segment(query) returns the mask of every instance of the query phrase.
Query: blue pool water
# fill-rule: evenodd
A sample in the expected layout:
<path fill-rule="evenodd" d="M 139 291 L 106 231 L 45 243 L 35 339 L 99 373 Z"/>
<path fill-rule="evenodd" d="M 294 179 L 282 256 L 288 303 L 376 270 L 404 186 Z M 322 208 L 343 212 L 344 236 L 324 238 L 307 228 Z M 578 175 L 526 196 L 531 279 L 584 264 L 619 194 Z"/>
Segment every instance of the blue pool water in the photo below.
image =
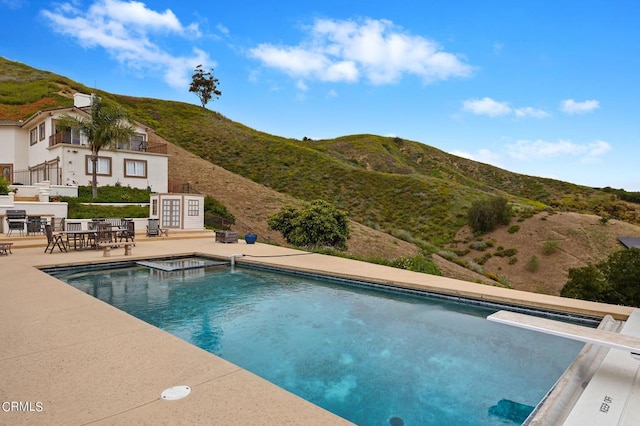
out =
<path fill-rule="evenodd" d="M 502 399 L 529 406 L 536 406 L 582 348 L 581 343 L 490 322 L 484 318 L 496 310 L 451 301 L 386 292 L 318 279 L 249 268 L 211 267 L 169 272 L 137 266 L 116 269 L 51 272 L 54 276 L 114 306 L 240 366 L 334 413 L 360 425 L 495 425 L 514 424 L 489 412 Z"/>

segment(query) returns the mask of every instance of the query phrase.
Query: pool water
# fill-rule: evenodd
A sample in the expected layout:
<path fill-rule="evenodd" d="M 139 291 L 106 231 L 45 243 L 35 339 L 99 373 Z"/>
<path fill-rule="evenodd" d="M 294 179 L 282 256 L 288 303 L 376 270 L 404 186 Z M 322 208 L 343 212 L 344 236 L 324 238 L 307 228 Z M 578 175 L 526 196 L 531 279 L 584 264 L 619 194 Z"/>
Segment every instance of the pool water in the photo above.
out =
<path fill-rule="evenodd" d="M 110 270 L 51 273 L 56 277 L 112 305 L 254 373 L 291 392 L 359 425 L 499 425 L 519 423 L 524 418 L 501 414 L 497 407 L 502 400 L 528 413 L 541 400 L 583 347 L 582 343 L 489 322 L 485 318 L 495 310 L 462 303 L 352 286 L 326 280 L 248 268 L 211 267 L 169 272 L 136 266 Z"/>

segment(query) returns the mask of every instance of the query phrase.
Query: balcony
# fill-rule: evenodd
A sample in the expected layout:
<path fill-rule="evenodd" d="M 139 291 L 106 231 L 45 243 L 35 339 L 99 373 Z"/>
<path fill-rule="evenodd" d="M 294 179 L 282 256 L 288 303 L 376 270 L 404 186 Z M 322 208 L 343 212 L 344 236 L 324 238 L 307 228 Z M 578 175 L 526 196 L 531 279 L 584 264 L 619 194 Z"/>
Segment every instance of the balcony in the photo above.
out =
<path fill-rule="evenodd" d="M 117 149 L 122 150 L 153 153 L 162 154 L 167 154 L 167 144 L 161 143 L 151 143 L 141 140 L 132 138 L 132 140 L 128 142 L 118 144 Z M 83 146 L 88 146 L 81 138 L 70 132 L 60 132 L 49 137 L 49 146 L 51 147 L 60 144 L 67 144 Z"/>
<path fill-rule="evenodd" d="M 54 146 L 58 144 L 68 144 L 85 146 L 86 144 L 81 141 L 80 137 L 70 132 L 59 132 L 49 137 L 49 147 Z"/>

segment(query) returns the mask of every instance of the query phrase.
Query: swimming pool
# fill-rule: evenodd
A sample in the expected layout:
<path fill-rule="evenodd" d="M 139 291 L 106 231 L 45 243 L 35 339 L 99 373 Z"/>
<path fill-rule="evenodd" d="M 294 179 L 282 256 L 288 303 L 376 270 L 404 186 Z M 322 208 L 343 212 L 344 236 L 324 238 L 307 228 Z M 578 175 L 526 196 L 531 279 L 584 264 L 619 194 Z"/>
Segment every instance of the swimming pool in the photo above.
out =
<path fill-rule="evenodd" d="M 531 408 L 539 402 L 582 348 L 581 343 L 488 322 L 484 318 L 496 310 L 457 302 L 383 291 L 321 279 L 241 267 L 232 272 L 229 267 L 212 266 L 181 270 L 160 270 L 143 266 L 123 266 L 116 269 L 49 271 L 52 275 L 133 315 L 240 366 L 320 406 L 357 424 L 475 424 L 480 425 L 505 424 L 505 418 L 490 414 L 500 401 L 514 401 L 518 407 Z"/>

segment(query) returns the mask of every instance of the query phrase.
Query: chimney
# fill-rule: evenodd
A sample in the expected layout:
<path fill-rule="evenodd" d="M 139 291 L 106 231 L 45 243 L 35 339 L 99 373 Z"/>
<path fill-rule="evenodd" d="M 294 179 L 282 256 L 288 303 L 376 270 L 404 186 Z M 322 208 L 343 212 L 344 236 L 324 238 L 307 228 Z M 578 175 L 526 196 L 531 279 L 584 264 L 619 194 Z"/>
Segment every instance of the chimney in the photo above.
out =
<path fill-rule="evenodd" d="M 74 106 L 78 108 L 88 107 L 91 106 L 93 96 L 91 95 L 79 93 L 76 93 L 73 95 L 74 99 Z"/>

